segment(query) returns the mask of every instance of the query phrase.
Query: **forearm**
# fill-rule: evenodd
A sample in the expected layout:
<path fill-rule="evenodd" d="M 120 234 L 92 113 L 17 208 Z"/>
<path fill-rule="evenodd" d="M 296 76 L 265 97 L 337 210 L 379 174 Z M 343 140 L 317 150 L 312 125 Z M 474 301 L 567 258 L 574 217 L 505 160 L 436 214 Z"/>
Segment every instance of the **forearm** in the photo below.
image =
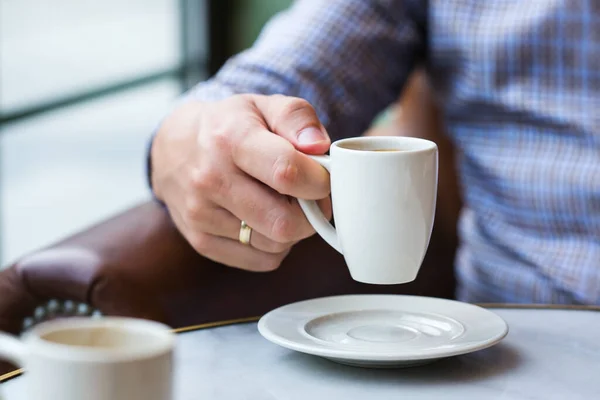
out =
<path fill-rule="evenodd" d="M 374 116 L 387 105 L 395 100 L 411 71 L 423 52 L 424 42 L 418 15 L 412 2 L 365 0 L 300 0 L 290 9 L 274 18 L 266 27 L 253 47 L 228 61 L 215 77 L 196 86 L 183 98 L 207 101 L 220 99 L 239 93 L 281 94 L 304 98 L 314 106 L 321 120 L 333 138 L 357 136 L 366 130 Z"/>

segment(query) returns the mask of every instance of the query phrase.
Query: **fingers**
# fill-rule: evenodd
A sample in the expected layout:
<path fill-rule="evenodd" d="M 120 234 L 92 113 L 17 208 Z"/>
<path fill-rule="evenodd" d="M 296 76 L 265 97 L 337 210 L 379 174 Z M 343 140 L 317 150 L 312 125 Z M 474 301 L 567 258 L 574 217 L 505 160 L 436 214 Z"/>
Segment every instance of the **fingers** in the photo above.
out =
<path fill-rule="evenodd" d="M 239 232 L 241 219 L 254 229 L 256 247 L 269 252 L 279 252 L 282 248 L 274 243 L 287 244 L 296 242 L 313 234 L 314 230 L 305 217 L 296 200 L 282 195 L 271 188 L 253 179 L 241 171 L 219 171 L 198 169 L 189 176 L 190 183 L 182 185 L 195 188 L 186 196 L 183 217 L 191 226 L 192 230 L 201 231 L 235 240 Z M 326 216 L 331 217 L 331 208 L 329 196 L 322 196 Z M 275 137 L 272 133 L 267 135 Z"/>
<path fill-rule="evenodd" d="M 233 196 L 227 205 L 236 209 L 239 216 L 236 216 L 229 211 L 211 202 L 201 203 L 190 203 L 198 206 L 186 208 L 182 220 L 186 221 L 186 231 L 193 232 L 199 232 L 239 241 L 239 236 L 242 219 L 252 228 L 250 245 L 260 251 L 276 254 L 284 252 L 290 248 L 298 241 L 313 234 L 314 230 L 305 217 L 296 199 L 288 199 L 267 189 L 268 193 L 255 192 L 249 195 L 249 200 L 242 202 L 236 201 Z M 330 219 L 332 215 L 332 210 L 330 197 L 317 201 L 326 218 Z M 266 207 L 257 213 L 257 209 L 252 206 L 252 198 L 260 199 L 260 204 L 266 204 Z M 273 209 L 269 209 L 269 204 L 274 204 Z M 273 215 L 266 218 L 260 216 Z M 250 188 L 249 193 L 254 192 Z M 258 184 L 258 189 L 262 186 Z"/>
<path fill-rule="evenodd" d="M 330 191 L 329 174 L 321 165 L 304 154 L 296 150 L 291 143 L 267 130 L 259 127 L 247 133 L 236 145 L 232 155 L 234 162 L 239 169 L 282 194 L 305 199 L 321 199 L 327 197 Z"/>
<path fill-rule="evenodd" d="M 239 241 L 239 236 L 241 225 L 241 220 L 237 218 L 230 212 L 222 208 L 207 208 L 205 214 L 202 218 L 198 218 L 198 222 L 194 226 L 195 230 L 204 232 L 211 235 L 227 238 L 232 240 Z M 294 244 L 293 242 L 287 243 L 283 243 L 277 242 L 268 238 L 259 232 L 253 229 L 250 240 L 250 246 L 256 249 L 264 252 L 276 254 L 285 252 Z"/>
<path fill-rule="evenodd" d="M 281 195 L 270 188 L 241 174 L 234 177 L 234 182 L 231 186 L 230 195 L 214 199 L 217 204 L 228 210 L 239 220 L 244 220 L 253 230 L 278 243 L 292 243 L 310 236 L 315 233 L 296 201 L 292 201 L 287 197 Z"/>
<path fill-rule="evenodd" d="M 270 253 L 280 253 L 291 247 L 296 242 L 313 234 L 314 230 L 305 217 L 296 199 L 292 199 L 282 195 L 242 173 L 230 173 L 225 176 L 213 175 L 211 179 L 195 177 L 195 184 L 203 194 L 202 199 L 193 194 L 186 199 L 184 207 L 178 207 L 184 210 L 183 216 L 189 232 L 201 232 L 238 241 L 242 219 L 253 229 L 250 244 L 256 249 Z M 318 201 L 327 219 L 331 217 L 332 212 L 330 198 L 328 196 Z"/>
<path fill-rule="evenodd" d="M 263 272 L 276 270 L 291 249 L 291 246 L 285 246 L 282 252 L 273 253 L 262 251 L 252 246 L 242 244 L 235 240 L 223 237 L 216 236 L 204 231 L 196 229 L 198 227 L 186 216 L 175 209 L 170 212 L 173 220 L 179 231 L 183 234 L 190 245 L 200 254 L 213 261 L 229 266 L 250 271 Z"/>
<path fill-rule="evenodd" d="M 331 220 L 333 216 L 333 212 L 331 199 L 328 195 L 327 197 L 317 201 L 317 203 L 327 220 Z"/>
<path fill-rule="evenodd" d="M 331 143 L 328 135 L 324 127 L 321 123 L 314 109 L 307 100 L 299 98 L 278 95 L 272 96 L 251 96 L 254 103 L 263 117 L 270 131 L 284 138 L 293 144 L 296 149 L 308 154 L 323 154 L 328 150 Z"/>
<path fill-rule="evenodd" d="M 312 230 L 298 205 L 269 187 L 251 178 L 241 171 L 221 171 L 210 168 L 194 170 L 189 176 L 190 183 L 183 184 L 194 189 L 188 192 L 183 201 L 183 218 L 187 221 L 205 222 L 213 217 L 210 211 L 213 204 L 230 212 L 239 220 L 243 220 L 256 231 L 269 238 L 279 243 L 287 243 L 299 240 L 312 234 Z"/>
<path fill-rule="evenodd" d="M 285 257 L 289 252 L 290 248 L 281 253 L 276 254 L 263 252 L 251 246 L 242 244 L 235 240 L 211 235 L 203 234 L 195 237 L 190 243 L 199 253 L 212 260 L 229 266 L 251 271 L 260 272 L 272 271 L 278 268 Z"/>

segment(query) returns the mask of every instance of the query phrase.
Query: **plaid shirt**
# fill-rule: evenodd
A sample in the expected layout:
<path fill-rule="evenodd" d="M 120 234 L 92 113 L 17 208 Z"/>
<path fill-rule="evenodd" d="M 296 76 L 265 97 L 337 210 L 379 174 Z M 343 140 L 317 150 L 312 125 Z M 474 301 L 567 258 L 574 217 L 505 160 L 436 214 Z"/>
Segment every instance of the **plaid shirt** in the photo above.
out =
<path fill-rule="evenodd" d="M 585 0 L 429 0 L 353 0 L 301 0 L 269 23 L 253 48 L 231 59 L 214 78 L 195 87 L 188 96 L 206 100 L 219 99 L 234 93 L 280 93 L 302 97 L 311 102 L 333 138 L 361 135 L 378 112 L 396 99 L 415 64 L 426 64 L 444 110 L 446 125 L 457 149 L 465 205 L 458 225 L 461 242 L 456 264 L 460 300 L 473 301 L 564 303 L 600 303 L 600 2 Z"/>

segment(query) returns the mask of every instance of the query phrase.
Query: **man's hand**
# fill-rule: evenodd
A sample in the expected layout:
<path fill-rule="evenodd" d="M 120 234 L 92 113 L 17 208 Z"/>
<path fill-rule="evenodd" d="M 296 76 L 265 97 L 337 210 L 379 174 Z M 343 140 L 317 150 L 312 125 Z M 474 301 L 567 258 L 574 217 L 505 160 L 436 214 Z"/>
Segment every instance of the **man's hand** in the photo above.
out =
<path fill-rule="evenodd" d="M 269 271 L 277 268 L 294 243 L 315 233 L 294 198 L 324 199 L 321 206 L 327 215 L 331 215 L 331 205 L 329 201 L 329 174 L 318 164 L 305 154 L 323 154 L 329 149 L 330 139 L 311 105 L 304 100 L 285 96 L 237 95 L 223 101 L 214 103 L 189 103 L 175 110 L 165 121 L 155 137 L 151 153 L 152 161 L 152 183 L 156 196 L 166 204 L 177 227 L 192 246 L 203 256 L 226 265 L 254 271 Z M 241 244 L 238 240 L 242 219 L 253 229 L 250 245 Z"/>

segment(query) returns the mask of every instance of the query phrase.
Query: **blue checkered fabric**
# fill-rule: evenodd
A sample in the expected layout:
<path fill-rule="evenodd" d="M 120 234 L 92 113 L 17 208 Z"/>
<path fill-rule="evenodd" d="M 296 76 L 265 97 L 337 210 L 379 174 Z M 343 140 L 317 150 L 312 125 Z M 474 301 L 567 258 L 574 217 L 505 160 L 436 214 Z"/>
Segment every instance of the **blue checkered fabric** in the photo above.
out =
<path fill-rule="evenodd" d="M 456 145 L 465 204 L 459 227 L 461 243 L 456 263 L 460 300 L 478 301 L 600 304 L 600 2 L 583 0 L 432 0 L 428 2 L 415 0 L 301 0 L 269 23 L 253 48 L 231 59 L 214 78 L 197 86 L 185 98 L 215 100 L 237 93 L 281 93 L 305 98 L 312 103 L 333 138 L 361 135 L 376 114 L 396 99 L 412 69 L 419 63 L 427 66 L 444 111 L 448 131 Z"/>

